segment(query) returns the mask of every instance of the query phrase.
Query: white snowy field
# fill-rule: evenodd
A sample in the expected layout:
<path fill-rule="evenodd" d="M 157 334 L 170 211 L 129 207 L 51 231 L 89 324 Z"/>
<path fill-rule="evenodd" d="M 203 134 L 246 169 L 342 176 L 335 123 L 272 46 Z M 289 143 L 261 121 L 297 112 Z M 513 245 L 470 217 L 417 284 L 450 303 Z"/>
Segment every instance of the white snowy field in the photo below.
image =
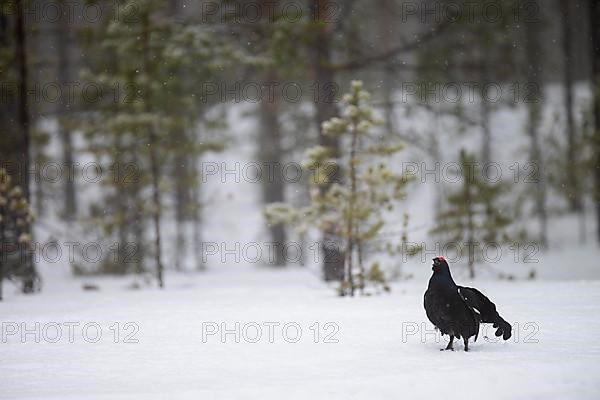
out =
<path fill-rule="evenodd" d="M 600 394 L 600 318 L 600 281 L 479 281 L 473 282 L 496 302 L 502 315 L 515 326 L 515 335 L 507 343 L 495 340 L 492 330 L 485 331 L 467 354 L 458 342 L 453 353 L 439 351 L 447 342 L 433 333 L 422 306 L 422 296 L 428 280 L 419 278 L 395 284 L 392 293 L 373 297 L 341 298 L 309 272 L 298 269 L 284 271 L 238 267 L 212 269 L 202 274 L 169 274 L 165 291 L 147 287 L 136 291 L 127 288 L 132 279 L 96 278 L 100 291 L 81 292 L 81 281 L 46 273 L 48 284 L 43 293 L 25 297 L 7 289 L 8 298 L 0 306 L 2 333 L 0 368 L 0 399 L 8 399 L 246 399 L 388 399 L 392 398 L 497 399 L 597 399 Z M 101 327 L 101 338 L 97 337 L 95 322 Z M 223 326 L 231 331 L 223 338 L 221 333 Z M 63 336 L 57 337 L 58 326 Z"/>

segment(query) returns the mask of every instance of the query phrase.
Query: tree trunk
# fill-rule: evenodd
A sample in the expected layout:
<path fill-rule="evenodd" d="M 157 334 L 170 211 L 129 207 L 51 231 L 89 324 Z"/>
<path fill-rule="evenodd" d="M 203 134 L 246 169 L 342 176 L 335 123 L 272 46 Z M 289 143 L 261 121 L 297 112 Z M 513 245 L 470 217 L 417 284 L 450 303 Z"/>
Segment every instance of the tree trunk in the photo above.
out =
<path fill-rule="evenodd" d="M 158 143 L 154 126 L 149 126 L 148 131 L 149 159 L 150 163 L 151 180 L 152 204 L 153 208 L 152 213 L 155 241 L 155 253 L 156 271 L 158 284 L 161 289 L 165 286 L 163 276 L 164 268 L 162 263 L 161 216 L 162 207 L 161 203 L 160 184 L 160 167 L 157 153 Z M 148 14 L 141 15 L 143 25 L 142 34 L 142 41 L 144 48 L 144 70 L 148 77 L 148 79 L 152 79 L 151 67 L 150 63 L 149 32 L 150 19 Z M 145 100 L 145 111 L 151 113 L 150 100 L 147 94 Z"/>
<path fill-rule="evenodd" d="M 353 296 L 355 288 L 353 272 L 353 264 L 354 246 L 359 239 L 355 234 L 358 229 L 354 227 L 356 224 L 354 220 L 355 216 L 355 204 L 357 197 L 356 159 L 357 143 L 358 137 L 357 126 L 352 126 L 352 139 L 351 144 L 349 165 L 350 179 L 350 196 L 346 234 L 347 234 L 346 256 L 347 260 L 346 273 L 346 281 L 348 284 L 350 291 L 350 295 Z"/>
<path fill-rule="evenodd" d="M 314 57 L 313 61 L 315 82 L 314 83 L 315 92 L 313 98 L 317 126 L 319 131 L 319 141 L 320 145 L 330 148 L 337 159 L 339 155 L 339 141 L 323 134 L 322 123 L 337 115 L 335 100 L 336 89 L 333 72 L 329 65 L 331 61 L 331 33 L 327 23 L 329 4 L 329 0 L 310 0 L 310 8 L 311 18 L 316 30 L 314 46 Z M 336 233 L 336 226 L 331 226 L 324 230 L 322 247 L 324 277 L 325 281 L 342 281 L 344 277 L 344 257 L 340 250 L 339 237 Z M 341 170 L 335 169 L 330 176 L 332 182 L 341 182 Z"/>
<path fill-rule="evenodd" d="M 199 271 L 206 269 L 202 259 L 202 210 L 201 189 L 201 185 L 200 185 L 194 189 L 192 195 L 193 207 L 194 205 L 193 214 L 193 232 L 194 248 L 194 252 L 196 263 L 196 269 Z"/>
<path fill-rule="evenodd" d="M 600 169 L 600 76 L 600 0 L 590 0 L 590 22 L 592 42 L 592 53 L 591 57 L 592 63 L 592 83 L 593 97 L 594 131 L 593 137 L 594 143 L 594 147 L 595 169 L 594 173 L 595 201 L 597 216 L 597 233 L 598 241 L 600 242 Z"/>
<path fill-rule="evenodd" d="M 191 186 L 191 171 L 193 167 L 195 154 L 191 155 L 188 149 L 193 148 L 195 143 L 193 139 L 185 127 L 180 127 L 171 133 L 171 137 L 173 137 L 176 144 L 176 151 L 180 154 L 173 160 L 174 164 L 172 173 L 175 186 L 174 200 L 175 202 L 175 217 L 176 225 L 174 262 L 175 270 L 180 271 L 184 270 L 183 261 L 187 256 L 186 251 L 189 247 L 186 238 L 186 229 L 188 226 L 188 220 L 192 212 L 191 205 L 193 198 Z M 179 16 L 179 9 L 178 0 L 168 0 L 168 6 L 167 13 L 175 22 Z"/>
<path fill-rule="evenodd" d="M 28 70 L 26 50 L 25 20 L 23 0 L 16 0 L 14 4 L 15 8 L 15 61 L 17 72 L 17 119 L 20 131 L 20 145 L 18 150 L 19 154 L 19 166 L 17 174 L 17 181 L 22 189 L 26 200 L 30 205 L 30 176 L 28 172 L 30 164 L 30 121 L 27 98 L 28 92 Z M 27 252 L 23 257 L 23 284 L 22 289 L 23 293 L 32 293 L 35 288 L 35 282 L 37 278 L 37 273 L 34 265 L 32 252 Z M 31 229 L 28 224 L 26 229 Z M 33 232 L 24 232 L 31 234 Z"/>
<path fill-rule="evenodd" d="M 484 168 L 490 164 L 491 160 L 491 137 L 490 114 L 491 114 L 490 105 L 484 98 L 482 101 L 482 159 Z"/>
<path fill-rule="evenodd" d="M 366 277 L 366 272 L 364 266 L 363 259 L 364 261 L 363 252 L 363 244 L 361 240 L 357 238 L 357 260 L 359 272 L 359 281 L 358 286 L 360 290 L 360 294 L 363 295 L 365 294 L 365 290 L 366 285 L 365 281 Z M 355 237 L 358 238 L 360 233 L 357 224 L 355 230 Z"/>
<path fill-rule="evenodd" d="M 181 209 L 182 205 L 180 196 L 176 195 L 176 225 L 175 246 L 176 250 L 174 260 L 175 266 L 175 270 L 179 271 L 183 271 L 182 261 L 185 256 L 185 252 L 186 248 L 185 243 L 186 243 L 185 238 L 185 220 L 184 213 Z"/>
<path fill-rule="evenodd" d="M 3 298 L 3 290 L 4 268 L 5 256 L 4 252 L 5 240 L 5 233 L 4 218 L 0 221 L 0 302 Z M 5 218 L 6 213 L 5 212 L 4 207 L 0 206 L 0 217 Z"/>
<path fill-rule="evenodd" d="M 546 189 L 543 160 L 539 137 L 539 130 L 543 101 L 542 84 L 541 49 L 541 45 L 539 39 L 538 22 L 526 22 L 527 56 L 527 81 L 530 88 L 531 101 L 528 105 L 528 114 L 527 133 L 530 138 L 530 161 L 534 166 L 537 173 L 535 180 L 535 191 L 534 195 L 535 207 L 540 226 L 540 230 L 539 241 L 542 247 L 547 248 L 547 230 Z"/>
<path fill-rule="evenodd" d="M 118 216 L 119 223 L 117 228 L 119 244 L 116 263 L 117 273 L 126 273 L 130 272 L 127 263 L 133 261 L 128 258 L 128 247 L 129 249 L 128 239 L 132 221 L 130 208 L 127 201 L 126 190 L 132 190 L 127 187 L 126 178 L 121 170 L 125 164 L 123 157 L 123 149 L 122 136 L 116 138 L 115 147 L 115 171 L 118 171 L 115 175 L 117 190 L 115 194 L 115 209 Z M 137 272 L 136 268 L 133 272 Z"/>
<path fill-rule="evenodd" d="M 572 64 L 573 60 L 572 53 L 572 41 L 569 0 L 559 0 L 559 4 L 562 18 L 563 52 L 564 61 L 563 68 L 563 89 L 566 123 L 567 145 L 567 191 L 570 210 L 576 212 L 581 211 L 582 205 L 578 182 L 577 169 L 576 165 L 577 161 L 576 154 L 576 134 L 573 110 L 573 77 Z"/>
<path fill-rule="evenodd" d="M 160 179 L 160 175 L 156 151 L 157 143 L 152 127 L 149 135 L 150 151 L 150 157 L 152 181 L 153 220 L 155 239 L 155 257 L 157 272 L 157 278 L 160 289 L 164 287 L 163 273 L 164 269 L 162 262 L 161 235 L 161 203 L 159 183 Z"/>
<path fill-rule="evenodd" d="M 147 245 L 144 236 L 145 227 L 143 211 L 140 198 L 141 196 L 141 190 L 139 182 L 139 179 L 135 179 L 135 197 L 132 199 L 133 201 L 132 207 L 134 211 L 135 220 L 132 231 L 134 237 L 136 249 L 135 272 L 140 276 L 144 271 Z"/>
<path fill-rule="evenodd" d="M 59 26 L 56 45 L 58 60 L 58 80 L 61 88 L 65 88 L 69 78 L 69 56 L 68 52 L 69 34 L 69 18 L 62 18 Z M 58 114 L 59 118 L 58 124 L 62 141 L 63 158 L 63 162 L 70 172 L 74 162 L 73 151 L 72 134 L 66 123 L 65 119 L 69 112 L 68 96 L 62 95 L 60 99 Z M 74 176 L 69 176 L 65 178 L 64 216 L 67 221 L 72 221 L 76 219 L 77 213 L 77 209 L 76 192 Z M 60 10 L 66 12 L 64 0 L 60 0 L 58 3 Z"/>
<path fill-rule="evenodd" d="M 392 59 L 387 59 L 384 64 L 383 71 L 383 82 L 382 86 L 384 106 L 384 115 L 386 134 L 390 135 L 395 132 L 394 121 L 394 105 L 392 96 L 394 87 L 393 80 L 394 75 Z M 394 19 L 393 18 L 394 13 L 393 6 L 394 2 L 391 0 L 383 0 L 380 9 L 380 13 L 381 23 L 380 27 L 381 31 L 381 42 L 383 53 L 389 52 L 393 46 L 392 35 Z"/>
<path fill-rule="evenodd" d="M 175 199 L 176 208 L 175 212 L 176 224 L 175 246 L 176 250 L 175 257 L 175 269 L 179 271 L 183 270 L 182 260 L 186 255 L 186 224 L 189 214 L 191 198 L 190 191 L 190 164 L 192 157 L 186 151 L 192 144 L 183 128 L 181 130 L 172 134 L 175 139 L 177 148 L 181 153 L 173 161 L 175 164 L 173 169 L 175 185 Z"/>
<path fill-rule="evenodd" d="M 475 272 L 474 268 L 475 262 L 475 231 L 474 218 L 475 218 L 473 206 L 473 201 L 471 195 L 470 183 L 465 178 L 465 188 L 466 190 L 465 195 L 465 199 L 467 210 L 467 234 L 468 256 L 468 261 L 469 277 L 473 280 L 475 277 Z"/>
<path fill-rule="evenodd" d="M 27 95 L 28 73 L 27 57 L 26 52 L 25 19 L 23 5 L 23 0 L 15 0 L 15 36 L 16 40 L 15 47 L 15 62 L 17 70 L 17 119 L 21 130 L 20 135 L 19 158 L 20 164 L 18 170 L 18 183 L 21 187 L 27 200 L 30 201 L 30 180 L 27 171 L 30 164 L 29 156 L 30 148 L 30 119 L 28 111 Z"/>
<path fill-rule="evenodd" d="M 490 82 L 490 74 L 489 67 L 486 60 L 483 60 L 482 64 L 483 64 L 481 75 L 481 83 L 482 88 L 481 93 L 481 115 L 482 137 L 481 157 L 484 168 L 492 161 L 492 153 L 491 146 L 492 138 L 490 121 L 492 110 L 492 106 L 487 99 L 487 86 Z"/>
<path fill-rule="evenodd" d="M 281 129 L 278 118 L 278 99 L 276 95 L 271 96 L 263 96 L 260 106 L 260 123 L 259 142 L 260 144 L 259 157 L 262 163 L 265 167 L 262 176 L 262 181 L 263 201 L 265 205 L 277 202 L 283 202 L 285 198 L 284 194 L 285 188 L 282 169 L 283 165 L 282 155 L 283 151 L 281 141 L 282 140 Z M 286 241 L 286 231 L 282 224 L 269 226 L 271 240 L 274 244 L 275 252 L 275 257 L 272 261 L 273 265 L 280 266 L 284 266 L 286 262 L 283 252 L 283 248 Z M 264 76 L 266 85 L 272 84 L 277 81 L 277 73 L 271 68 Z"/>

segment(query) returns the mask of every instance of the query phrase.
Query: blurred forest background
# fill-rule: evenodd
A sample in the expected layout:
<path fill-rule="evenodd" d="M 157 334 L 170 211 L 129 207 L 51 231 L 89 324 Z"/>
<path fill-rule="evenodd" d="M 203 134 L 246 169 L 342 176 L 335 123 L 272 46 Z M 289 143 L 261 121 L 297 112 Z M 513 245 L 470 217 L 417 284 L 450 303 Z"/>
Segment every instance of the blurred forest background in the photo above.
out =
<path fill-rule="evenodd" d="M 0 9 L 0 237 L 2 245 L 0 279 L 13 281 L 26 294 L 42 288 L 36 253 L 49 242 L 58 242 L 66 254 L 69 242 L 100 242 L 105 250 L 100 260 L 61 257 L 75 275 L 138 274 L 163 287 L 163 271 L 199 271 L 207 268 L 205 253 L 215 231 L 204 224 L 208 216 L 218 219 L 227 215 L 227 198 L 215 198 L 205 185 L 208 168 L 236 169 L 236 152 L 250 151 L 262 174 L 255 182 L 261 205 L 234 213 L 255 215 L 266 242 L 280 244 L 263 263 L 279 267 L 310 262 L 302 257 L 291 261 L 280 245 L 293 242 L 307 247 L 312 236 L 323 246 L 318 261 L 324 280 L 342 282 L 341 293 L 364 289 L 366 280 L 386 287 L 387 280 L 401 277 L 397 264 L 423 249 L 406 245 L 420 228 L 414 243 L 478 243 L 508 246 L 531 245 L 543 250 L 556 244 L 552 222 L 567 219 L 563 228 L 577 244 L 600 242 L 599 170 L 600 144 L 600 3 L 594 0 L 418 1 L 384 0 L 229 1 L 155 0 L 3 0 Z M 437 163 L 487 170 L 488 165 L 499 166 L 504 179 L 490 179 L 488 174 L 465 175 L 458 182 L 422 175 L 422 169 L 433 170 Z M 431 185 L 431 201 L 421 201 L 424 212 L 410 213 L 401 204 L 424 183 Z M 484 260 L 472 250 L 459 250 L 472 278 Z M 294 180 L 289 166 L 314 171 L 328 164 L 327 180 L 308 174 Z M 248 196 L 243 186 L 232 184 L 235 197 Z M 380 265 L 373 254 L 384 253 L 393 261 Z M 230 235 L 249 228 L 242 223 Z"/>

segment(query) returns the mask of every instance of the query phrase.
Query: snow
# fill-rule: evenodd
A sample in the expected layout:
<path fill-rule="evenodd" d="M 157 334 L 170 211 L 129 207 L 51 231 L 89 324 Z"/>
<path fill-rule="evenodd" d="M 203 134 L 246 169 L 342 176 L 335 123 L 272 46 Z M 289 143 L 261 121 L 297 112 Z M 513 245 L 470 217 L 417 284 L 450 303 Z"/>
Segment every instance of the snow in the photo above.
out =
<path fill-rule="evenodd" d="M 515 335 L 506 343 L 495 339 L 492 329 L 484 331 L 469 353 L 462 352 L 462 344 L 456 343 L 454 352 L 440 352 L 447 338 L 439 338 L 426 318 L 421 302 L 430 265 L 418 264 L 425 279 L 418 278 L 394 284 L 391 294 L 356 298 L 341 298 L 306 269 L 294 268 L 283 271 L 242 265 L 210 269 L 202 274 L 167 274 L 167 287 L 163 292 L 148 286 L 136 291 L 127 288 L 133 278 L 95 278 L 99 291 L 81 292 L 82 281 L 65 278 L 65 272 L 53 270 L 42 271 L 47 279 L 45 291 L 35 296 L 24 296 L 8 289 L 6 302 L 0 303 L 3 337 L 0 373 L 1 399 L 191 399 L 204 398 L 237 399 L 241 398 L 290 399 L 322 398 L 333 399 L 441 398 L 535 399 L 539 398 L 596 399 L 600 390 L 600 343 L 595 335 L 600 329 L 600 281 L 475 281 L 475 285 L 495 301 L 502 315 L 515 326 Z M 234 329 L 239 322 L 239 344 L 231 332 L 222 343 L 220 334 L 202 336 L 211 327 Z M 92 327 L 83 336 L 82 325 L 95 322 L 102 326 L 102 338 L 96 343 L 86 343 L 97 335 Z M 140 327 L 134 337 L 140 343 L 124 343 L 127 321 Z M 30 333 L 22 341 L 22 322 L 31 330 L 40 322 L 40 342 Z M 302 329 L 302 336 L 295 344 L 296 329 L 292 326 L 283 334 L 284 324 L 294 323 Z M 63 336 L 55 343 L 49 343 L 56 335 L 50 323 L 60 324 Z M 70 342 L 67 322 L 79 323 Z M 10 322 L 18 323 L 18 334 L 8 335 Z M 325 336 L 339 329 L 330 339 L 337 339 L 339 343 L 325 343 Z M 114 324 L 119 323 L 119 343 L 114 343 Z M 270 343 L 268 323 L 280 323 L 274 329 Z M 262 336 L 255 344 L 256 324 L 262 329 Z M 319 323 L 319 338 L 315 344 L 314 323 Z"/>

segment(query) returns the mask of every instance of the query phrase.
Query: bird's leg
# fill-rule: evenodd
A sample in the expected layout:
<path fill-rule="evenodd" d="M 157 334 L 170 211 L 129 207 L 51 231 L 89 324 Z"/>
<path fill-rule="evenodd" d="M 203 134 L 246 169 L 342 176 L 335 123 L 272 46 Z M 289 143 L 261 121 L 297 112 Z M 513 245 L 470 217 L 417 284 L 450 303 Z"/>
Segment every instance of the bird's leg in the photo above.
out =
<path fill-rule="evenodd" d="M 469 351 L 468 344 L 468 339 L 467 337 L 463 337 L 464 345 L 464 351 L 467 352 Z"/>
<path fill-rule="evenodd" d="M 448 350 L 454 350 L 453 348 L 453 344 L 454 336 L 452 335 L 450 335 L 450 340 L 446 348 L 444 349 L 440 349 L 441 351 Z"/>

